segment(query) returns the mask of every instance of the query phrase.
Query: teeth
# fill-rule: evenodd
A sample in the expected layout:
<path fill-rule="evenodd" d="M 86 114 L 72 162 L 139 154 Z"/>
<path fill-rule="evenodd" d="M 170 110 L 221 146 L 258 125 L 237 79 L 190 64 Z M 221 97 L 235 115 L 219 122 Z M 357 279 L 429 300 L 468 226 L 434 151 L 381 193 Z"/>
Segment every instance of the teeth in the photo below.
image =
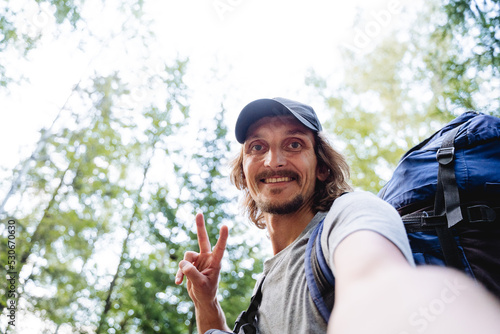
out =
<path fill-rule="evenodd" d="M 269 178 L 264 180 L 264 183 L 274 183 L 283 182 L 287 182 L 293 180 L 289 177 L 281 177 L 279 178 Z"/>

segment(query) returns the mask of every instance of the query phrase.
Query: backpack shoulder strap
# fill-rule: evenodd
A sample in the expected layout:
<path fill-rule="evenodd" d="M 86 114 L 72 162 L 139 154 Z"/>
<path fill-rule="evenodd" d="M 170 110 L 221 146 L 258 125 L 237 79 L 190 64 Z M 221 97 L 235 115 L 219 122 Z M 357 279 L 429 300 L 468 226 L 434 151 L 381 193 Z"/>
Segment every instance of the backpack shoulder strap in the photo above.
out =
<path fill-rule="evenodd" d="M 305 267 L 306 279 L 310 294 L 318 310 L 327 324 L 333 308 L 335 289 L 334 290 L 335 280 L 333 274 L 326 261 L 321 246 L 321 237 L 324 218 L 314 229 L 308 242 L 305 255 Z"/>
<path fill-rule="evenodd" d="M 251 299 L 250 305 L 247 310 L 242 312 L 235 321 L 235 325 L 233 329 L 233 333 L 255 334 L 257 331 L 255 326 L 255 322 L 256 316 L 262 300 L 262 286 L 265 279 L 265 274 L 261 279 L 261 280 L 258 286 L 257 290 Z M 208 332 L 204 334 L 209 334 Z"/>

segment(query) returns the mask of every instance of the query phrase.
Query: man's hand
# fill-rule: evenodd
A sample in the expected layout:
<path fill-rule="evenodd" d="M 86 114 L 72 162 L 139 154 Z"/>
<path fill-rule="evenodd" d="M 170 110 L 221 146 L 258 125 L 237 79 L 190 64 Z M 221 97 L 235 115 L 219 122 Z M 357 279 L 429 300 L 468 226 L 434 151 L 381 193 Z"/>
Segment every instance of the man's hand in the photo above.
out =
<path fill-rule="evenodd" d="M 219 238 L 215 246 L 212 250 L 206 229 L 203 214 L 199 212 L 196 217 L 197 234 L 200 253 L 189 251 L 185 253 L 184 258 L 179 264 L 179 269 L 174 280 L 177 285 L 181 284 L 185 275 L 187 278 L 187 288 L 190 296 L 196 306 L 203 306 L 215 303 L 218 284 L 218 279 L 221 266 L 221 262 L 226 246 L 228 235 L 228 226 L 221 226 Z"/>

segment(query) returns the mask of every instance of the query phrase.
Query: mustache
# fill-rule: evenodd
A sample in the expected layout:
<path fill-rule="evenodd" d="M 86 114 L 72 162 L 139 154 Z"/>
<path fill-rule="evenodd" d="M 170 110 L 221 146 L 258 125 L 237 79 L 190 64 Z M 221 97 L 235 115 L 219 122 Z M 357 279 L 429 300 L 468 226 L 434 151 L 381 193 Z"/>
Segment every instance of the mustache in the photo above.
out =
<path fill-rule="evenodd" d="M 267 178 L 274 177 L 288 177 L 293 178 L 298 181 L 300 177 L 299 176 L 296 172 L 288 170 L 281 170 L 279 171 L 265 171 L 260 173 L 255 177 L 256 181 L 259 181 Z"/>

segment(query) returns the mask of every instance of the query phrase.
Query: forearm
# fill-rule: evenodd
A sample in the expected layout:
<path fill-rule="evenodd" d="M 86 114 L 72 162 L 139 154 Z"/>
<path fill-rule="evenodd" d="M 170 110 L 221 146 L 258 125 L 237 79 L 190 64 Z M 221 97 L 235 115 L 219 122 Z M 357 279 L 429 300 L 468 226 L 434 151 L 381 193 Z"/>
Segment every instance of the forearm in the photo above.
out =
<path fill-rule="evenodd" d="M 197 326 L 199 334 L 203 334 L 210 329 L 218 329 L 231 332 L 231 329 L 227 325 L 225 316 L 223 311 L 220 305 L 216 299 L 214 302 L 207 305 L 195 305 L 195 310 Z"/>
<path fill-rule="evenodd" d="M 344 334 L 369 332 L 374 334 L 423 332 L 428 333 L 442 333 L 446 332 L 459 334 L 476 332 L 480 328 L 479 333 L 498 333 L 500 308 L 498 301 L 483 288 L 461 273 L 443 268 L 429 266 L 399 270 L 388 270 L 384 273 L 375 275 L 369 279 L 363 280 L 344 291 L 338 293 L 338 297 L 329 323 L 328 334 L 335 334 L 339 333 Z"/>
<path fill-rule="evenodd" d="M 461 272 L 447 268 L 431 266 L 410 267 L 396 246 L 379 235 L 369 231 L 359 231 L 345 238 L 334 253 L 336 268 L 335 303 L 329 323 L 328 334 L 347 334 L 368 333 L 375 334 L 398 333 L 424 333 L 428 334 L 443 333 L 466 334 L 479 332 L 483 334 L 497 333 L 500 326 L 500 302 L 482 287 Z"/>

